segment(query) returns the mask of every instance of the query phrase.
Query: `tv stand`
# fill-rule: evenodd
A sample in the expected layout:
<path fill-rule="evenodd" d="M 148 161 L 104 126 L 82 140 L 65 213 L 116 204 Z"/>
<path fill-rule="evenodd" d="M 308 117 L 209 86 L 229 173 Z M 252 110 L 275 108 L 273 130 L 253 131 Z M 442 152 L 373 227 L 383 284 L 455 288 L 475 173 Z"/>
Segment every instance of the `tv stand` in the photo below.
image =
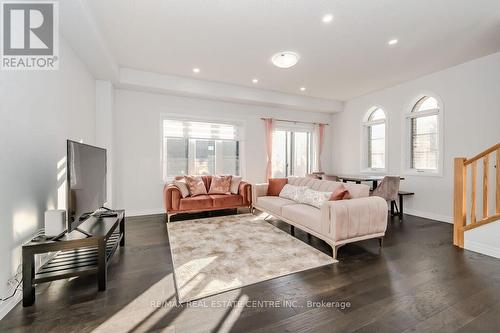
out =
<path fill-rule="evenodd" d="M 36 242 L 32 241 L 22 246 L 23 274 L 23 306 L 31 306 L 35 301 L 35 284 L 77 276 L 82 276 L 97 273 L 98 291 L 106 291 L 107 281 L 107 267 L 109 260 L 113 255 L 118 247 L 125 246 L 125 210 L 118 210 L 116 217 L 99 217 L 91 216 L 76 229 L 59 237 L 49 240 Z M 54 256 L 37 271 L 35 271 L 35 254 L 57 252 Z"/>

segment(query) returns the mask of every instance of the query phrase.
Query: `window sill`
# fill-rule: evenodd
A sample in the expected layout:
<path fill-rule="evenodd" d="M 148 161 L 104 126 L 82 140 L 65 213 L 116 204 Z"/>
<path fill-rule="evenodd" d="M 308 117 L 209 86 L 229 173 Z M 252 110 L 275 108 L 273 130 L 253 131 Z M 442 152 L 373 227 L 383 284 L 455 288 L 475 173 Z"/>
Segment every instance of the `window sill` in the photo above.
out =
<path fill-rule="evenodd" d="M 387 173 L 387 169 L 363 169 L 362 168 L 361 173 L 364 174 L 381 175 L 383 175 Z"/>
<path fill-rule="evenodd" d="M 436 177 L 441 178 L 444 176 L 443 175 L 442 171 L 434 171 L 436 172 L 430 171 L 418 171 L 414 169 L 408 169 L 404 171 L 404 175 L 409 176 L 415 176 L 432 177 Z"/>

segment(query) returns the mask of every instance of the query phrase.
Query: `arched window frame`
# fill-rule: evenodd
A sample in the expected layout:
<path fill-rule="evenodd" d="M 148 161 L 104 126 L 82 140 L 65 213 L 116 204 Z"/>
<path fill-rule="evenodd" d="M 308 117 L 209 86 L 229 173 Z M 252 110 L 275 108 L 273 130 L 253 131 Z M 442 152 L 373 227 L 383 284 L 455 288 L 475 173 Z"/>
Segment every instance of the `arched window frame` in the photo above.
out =
<path fill-rule="evenodd" d="M 444 139 L 444 127 L 443 123 L 444 105 L 440 97 L 431 92 L 425 92 L 420 94 L 419 94 L 408 103 L 407 111 L 403 120 L 404 122 L 404 149 L 403 170 L 406 175 L 431 176 L 443 176 Z M 435 170 L 412 168 L 412 129 L 411 125 L 412 119 L 427 116 L 431 116 L 433 115 L 437 115 L 438 123 L 438 156 L 437 169 Z M 414 111 L 417 103 L 425 97 L 429 97 L 433 98 L 437 101 L 438 107 L 437 109 L 433 109 L 418 111 Z"/>
<path fill-rule="evenodd" d="M 387 171 L 388 159 L 388 122 L 387 113 L 383 107 L 378 105 L 374 105 L 368 109 L 362 121 L 362 146 L 361 150 L 362 154 L 361 159 L 361 172 L 366 173 L 384 173 Z M 384 168 L 375 168 L 370 165 L 370 160 L 369 151 L 370 139 L 369 135 L 370 127 L 379 124 L 385 124 L 384 141 Z M 377 110 L 381 110 L 384 114 L 384 119 L 370 120 L 371 115 Z"/>

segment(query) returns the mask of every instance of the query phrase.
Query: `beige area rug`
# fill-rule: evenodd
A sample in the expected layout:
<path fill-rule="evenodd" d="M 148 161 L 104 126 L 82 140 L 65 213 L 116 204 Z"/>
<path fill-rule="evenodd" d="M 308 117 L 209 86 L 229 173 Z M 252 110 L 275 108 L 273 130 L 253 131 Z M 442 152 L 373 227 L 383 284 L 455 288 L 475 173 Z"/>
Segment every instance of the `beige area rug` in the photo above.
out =
<path fill-rule="evenodd" d="M 175 222 L 167 223 L 174 270 L 174 276 L 179 302 L 183 303 L 281 276 L 337 262 L 331 257 L 284 232 L 265 221 L 260 217 L 249 214 L 237 215 Z"/>

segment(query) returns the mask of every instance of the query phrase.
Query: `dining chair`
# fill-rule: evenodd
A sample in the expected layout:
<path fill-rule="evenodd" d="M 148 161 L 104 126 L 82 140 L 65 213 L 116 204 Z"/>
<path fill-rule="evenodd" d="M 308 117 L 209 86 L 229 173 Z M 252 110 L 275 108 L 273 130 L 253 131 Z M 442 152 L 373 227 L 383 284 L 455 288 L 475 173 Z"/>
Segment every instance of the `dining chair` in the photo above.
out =
<path fill-rule="evenodd" d="M 375 190 L 374 189 L 371 193 L 372 196 L 377 196 L 381 197 L 391 204 L 391 215 L 394 215 L 394 207 L 399 214 L 399 210 L 396 203 L 397 202 L 400 183 L 400 176 L 385 176 Z"/>

